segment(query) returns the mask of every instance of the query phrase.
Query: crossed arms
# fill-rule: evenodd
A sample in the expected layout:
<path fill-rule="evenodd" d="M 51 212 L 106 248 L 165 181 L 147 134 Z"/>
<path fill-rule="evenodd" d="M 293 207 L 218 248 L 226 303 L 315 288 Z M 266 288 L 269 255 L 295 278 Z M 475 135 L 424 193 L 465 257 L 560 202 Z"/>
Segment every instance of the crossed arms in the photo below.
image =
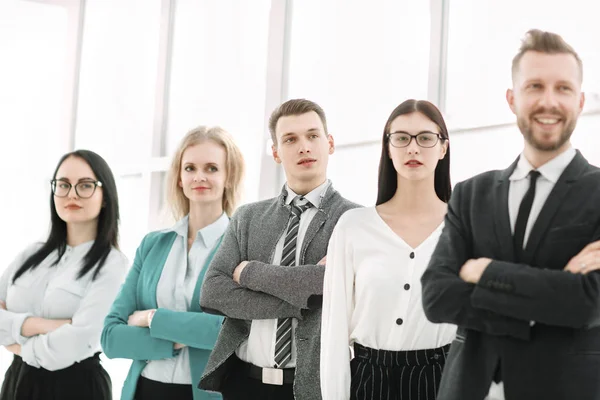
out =
<path fill-rule="evenodd" d="M 242 255 L 237 235 L 239 221 L 234 215 L 226 232 L 220 248 L 209 267 L 202 288 L 200 304 L 205 312 L 223 315 L 233 318 L 246 320 L 283 318 L 288 317 L 302 318 L 302 310 L 310 308 L 314 298 L 322 295 L 325 266 L 323 258 L 318 265 L 302 265 L 291 267 L 270 264 L 259 261 L 246 261 Z"/>
<path fill-rule="evenodd" d="M 534 321 L 549 325 L 576 328 L 600 325 L 600 274 L 593 270 L 600 266 L 590 267 L 584 260 L 600 258 L 600 243 L 596 242 L 589 245 L 571 260 L 563 271 L 539 268 L 515 263 L 482 258 L 470 259 L 473 253 L 466 228 L 460 214 L 461 186 L 457 185 L 449 205 L 445 228 L 429 266 L 422 277 L 423 291 L 423 304 L 427 317 L 433 322 L 446 322 L 494 335 L 506 335 L 524 339 L 529 339 L 530 322 Z M 600 238 L 600 226 L 593 235 L 595 239 Z"/>

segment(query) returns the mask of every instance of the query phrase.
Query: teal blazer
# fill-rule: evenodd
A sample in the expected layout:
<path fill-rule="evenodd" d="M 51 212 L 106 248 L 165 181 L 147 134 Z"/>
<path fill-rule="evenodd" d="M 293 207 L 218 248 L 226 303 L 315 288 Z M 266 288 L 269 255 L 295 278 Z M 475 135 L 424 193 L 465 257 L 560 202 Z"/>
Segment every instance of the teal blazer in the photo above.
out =
<path fill-rule="evenodd" d="M 172 349 L 175 342 L 188 345 L 194 400 L 221 399 L 220 394 L 206 391 L 196 388 L 218 336 L 224 318 L 202 312 L 199 303 L 200 291 L 205 272 L 222 240 L 220 240 L 209 256 L 198 279 L 191 303 L 191 310 L 187 312 L 174 311 L 157 307 L 156 292 L 159 279 L 171 248 L 178 234 L 174 231 L 149 233 L 138 247 L 133 265 L 105 320 L 101 340 L 103 350 L 107 357 L 131 359 L 133 362 L 123 386 L 121 400 L 134 400 L 138 379 L 149 360 L 159 360 L 176 356 L 180 351 Z M 135 310 L 157 309 L 150 328 L 127 326 L 128 318 Z"/>

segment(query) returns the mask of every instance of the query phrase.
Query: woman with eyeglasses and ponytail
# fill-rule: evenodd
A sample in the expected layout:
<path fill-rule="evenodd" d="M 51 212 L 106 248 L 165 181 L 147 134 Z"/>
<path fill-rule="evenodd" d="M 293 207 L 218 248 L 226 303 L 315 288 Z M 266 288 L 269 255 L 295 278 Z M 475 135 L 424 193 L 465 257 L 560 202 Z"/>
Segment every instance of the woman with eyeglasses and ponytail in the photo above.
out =
<path fill-rule="evenodd" d="M 100 337 L 104 320 L 128 269 L 128 260 L 118 249 L 118 230 L 119 214 L 117 190 L 113 174 L 104 159 L 92 151 L 80 150 L 63 155 L 57 166 L 51 184 L 50 208 L 51 220 L 50 232 L 46 241 L 28 246 L 5 270 L 0 280 L 0 344 L 14 354 L 13 361 L 6 373 L 0 394 L 0 400 L 64 400 L 71 399 L 102 400 L 112 399 L 112 387 L 110 378 L 100 363 Z"/>
<path fill-rule="evenodd" d="M 407 100 L 393 110 L 383 130 L 376 206 L 347 211 L 340 219 L 330 239 L 324 280 L 321 343 L 321 381 L 323 400 L 435 400 L 447 352 L 456 330 L 453 325 L 431 323 L 426 318 L 422 304 L 420 279 L 438 242 L 443 226 L 451 191 L 449 168 L 450 156 L 448 132 L 441 113 L 428 101 Z"/>

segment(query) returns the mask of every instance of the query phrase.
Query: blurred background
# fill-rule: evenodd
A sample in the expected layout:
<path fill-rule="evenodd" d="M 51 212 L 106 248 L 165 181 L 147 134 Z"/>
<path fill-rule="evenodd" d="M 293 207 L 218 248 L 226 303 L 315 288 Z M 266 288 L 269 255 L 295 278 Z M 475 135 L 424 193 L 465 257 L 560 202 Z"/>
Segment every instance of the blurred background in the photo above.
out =
<path fill-rule="evenodd" d="M 121 208 L 121 247 L 131 261 L 143 234 L 170 224 L 164 208 L 164 178 L 174 148 L 189 129 L 201 124 L 220 125 L 234 135 L 248 162 L 243 203 L 278 195 L 285 178 L 272 159 L 266 121 L 274 107 L 290 98 L 306 97 L 320 104 L 327 114 L 329 127 L 337 146 L 330 162 L 329 176 L 343 196 L 365 205 L 375 204 L 377 173 L 383 127 L 392 109 L 407 98 L 428 99 L 440 107 L 450 128 L 453 183 L 487 170 L 505 168 L 518 156 L 523 142 L 504 97 L 510 83 L 510 65 L 525 32 L 533 27 L 559 33 L 573 46 L 583 60 L 586 107 L 571 141 L 592 164 L 600 165 L 600 32 L 595 3 L 587 0 L 353 0 L 0 0 L 0 130 L 4 145 L 0 147 L 0 210 L 3 227 L 0 273 L 28 243 L 44 239 L 48 231 L 51 175 L 60 156 L 77 148 L 91 149 L 105 158 L 116 174 Z M 112 378 L 115 398 L 119 398 L 129 361 L 104 359 Z M 0 383 L 12 357 L 2 348 L 0 352 Z"/>

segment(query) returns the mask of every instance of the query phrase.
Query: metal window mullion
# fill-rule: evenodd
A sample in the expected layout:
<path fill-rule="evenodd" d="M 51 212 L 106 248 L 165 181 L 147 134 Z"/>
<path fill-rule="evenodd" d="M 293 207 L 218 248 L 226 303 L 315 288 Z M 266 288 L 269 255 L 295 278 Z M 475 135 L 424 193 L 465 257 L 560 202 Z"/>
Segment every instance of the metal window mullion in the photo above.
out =
<path fill-rule="evenodd" d="M 152 135 L 149 148 L 146 149 L 149 162 L 144 163 L 143 179 L 144 185 L 148 185 L 148 204 L 147 208 L 148 222 L 148 228 L 153 229 L 157 228 L 160 223 L 160 213 L 164 194 L 160 171 L 154 171 L 155 161 L 164 158 L 166 153 L 168 113 L 173 45 L 176 0 L 162 0 L 161 4 L 158 60 L 155 96 L 154 117 Z"/>
<path fill-rule="evenodd" d="M 429 66 L 428 89 L 428 100 L 437 105 L 442 112 L 446 111 L 447 70 L 448 42 L 448 38 L 449 6 L 450 0 L 430 0 L 430 15 L 431 19 L 430 36 L 430 51 Z"/>
<path fill-rule="evenodd" d="M 289 79 L 289 67 L 292 17 L 292 0 L 272 0 L 269 22 L 267 61 L 267 74 L 265 99 L 264 120 L 264 126 L 262 140 L 263 146 L 260 164 L 259 193 L 259 200 L 276 196 L 284 180 L 282 169 L 274 163 L 270 149 L 271 138 L 268 127 L 268 123 L 271 112 L 288 97 Z"/>

